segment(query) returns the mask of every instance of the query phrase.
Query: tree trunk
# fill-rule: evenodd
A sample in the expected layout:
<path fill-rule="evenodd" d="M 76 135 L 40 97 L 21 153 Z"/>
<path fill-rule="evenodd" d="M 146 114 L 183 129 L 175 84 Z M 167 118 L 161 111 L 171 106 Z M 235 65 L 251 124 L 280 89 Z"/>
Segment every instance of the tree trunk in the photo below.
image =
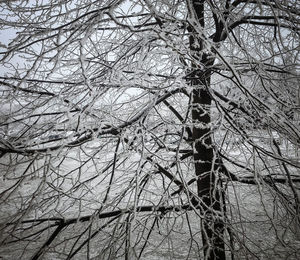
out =
<path fill-rule="evenodd" d="M 190 48 L 194 59 L 201 62 L 201 67 L 199 70 L 199 63 L 192 63 L 192 70 L 189 76 L 191 78 L 190 82 L 192 89 L 192 100 L 191 104 L 192 108 L 193 129 L 192 134 L 194 155 L 195 167 L 195 173 L 197 177 L 197 190 L 199 198 L 202 202 L 201 205 L 195 205 L 200 208 L 200 212 L 203 218 L 201 223 L 202 231 L 201 229 L 204 253 L 204 259 L 211 260 L 217 260 L 226 259 L 225 255 L 224 234 L 224 212 L 222 204 L 222 191 L 218 182 L 218 177 L 216 173 L 216 164 L 215 166 L 216 157 L 214 149 L 212 145 L 211 126 L 211 119 L 210 112 L 212 100 L 209 91 L 211 74 L 210 69 L 214 62 L 214 59 L 209 59 L 207 54 L 204 53 L 203 42 L 192 27 L 189 28 L 190 36 Z M 204 1 L 193 0 L 192 4 L 200 26 L 204 29 Z"/>
<path fill-rule="evenodd" d="M 222 197 L 222 191 L 219 186 L 215 170 L 215 160 L 216 156 L 212 145 L 212 141 L 209 122 L 211 122 L 210 113 L 211 98 L 207 90 L 200 85 L 193 84 L 192 117 L 194 126 L 193 127 L 194 154 L 195 166 L 195 173 L 198 178 L 197 181 L 197 189 L 198 195 L 202 202 L 200 206 L 200 213 L 203 218 L 202 223 L 202 238 L 204 249 L 204 253 L 205 259 L 211 260 L 216 259 L 225 259 L 225 249 L 223 237 L 224 233 L 224 211 L 221 203 Z M 196 84 L 197 79 L 192 81 Z"/>

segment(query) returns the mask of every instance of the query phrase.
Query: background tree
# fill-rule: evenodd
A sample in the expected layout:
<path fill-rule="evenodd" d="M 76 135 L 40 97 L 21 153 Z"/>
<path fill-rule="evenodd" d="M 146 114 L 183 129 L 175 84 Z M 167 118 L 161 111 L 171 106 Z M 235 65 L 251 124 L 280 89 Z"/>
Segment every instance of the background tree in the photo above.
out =
<path fill-rule="evenodd" d="M 1 223 L 1 239 L 0 256 L 9 259 L 204 259 L 299 259 L 299 143 L 299 4 L 295 1 L 276 0 L 272 1 L 147 0 L 125 1 L 112 0 L 98 1 L 65 1 L 49 1 L 41 3 L 30 1 L 1 1 L 1 74 L 0 155 L 2 183 L 0 187 Z"/>

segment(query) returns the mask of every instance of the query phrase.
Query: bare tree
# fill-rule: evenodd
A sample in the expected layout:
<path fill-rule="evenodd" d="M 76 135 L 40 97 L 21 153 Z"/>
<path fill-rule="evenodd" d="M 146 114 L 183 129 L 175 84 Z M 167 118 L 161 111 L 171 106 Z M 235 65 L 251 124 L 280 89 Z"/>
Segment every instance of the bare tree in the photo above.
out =
<path fill-rule="evenodd" d="M 298 259 L 300 254 L 299 153 L 300 140 L 299 40 L 300 7 L 296 0 L 233 0 L 146 0 L 58 1 L 51 0 L 40 3 L 31 1 L 0 1 L 1 49 L 0 163 L 2 182 L 0 188 L 1 226 L 0 255 L 3 259 L 281 259 Z"/>

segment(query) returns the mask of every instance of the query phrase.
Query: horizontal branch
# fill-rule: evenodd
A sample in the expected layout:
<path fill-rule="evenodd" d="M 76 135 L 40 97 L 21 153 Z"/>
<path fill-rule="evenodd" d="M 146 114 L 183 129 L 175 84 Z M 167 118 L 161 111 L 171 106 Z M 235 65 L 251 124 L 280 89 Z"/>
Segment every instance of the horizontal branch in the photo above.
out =
<path fill-rule="evenodd" d="M 271 0 L 273 1 L 265 0 L 267 1 L 259 0 L 236 0 L 230 5 L 235 8 L 236 7 L 240 4 L 242 3 L 249 4 L 256 4 L 261 5 L 268 6 L 274 10 L 274 9 L 277 10 L 285 11 L 296 15 L 300 15 L 300 13 L 299 9 L 294 8 L 292 5 L 287 5 L 289 4 L 283 5 L 283 1 L 279 1 L 282 3 L 280 5 L 278 1 Z M 289 3 L 289 1 L 284 1 L 285 3 Z"/>
<path fill-rule="evenodd" d="M 183 210 L 192 210 L 193 208 L 188 203 L 184 205 L 166 206 L 155 206 L 151 205 L 145 206 L 140 206 L 122 209 L 97 214 L 93 215 L 89 215 L 77 218 L 72 218 L 68 219 L 62 218 L 51 218 L 31 219 L 20 221 L 7 223 L 6 226 L 9 226 L 17 224 L 41 223 L 44 222 L 54 222 L 58 225 L 62 225 L 65 226 L 81 222 L 85 222 L 89 221 L 93 219 L 102 219 L 111 218 L 116 216 L 120 216 L 126 214 L 136 213 L 149 212 L 165 214 L 169 212 L 179 212 Z"/>
<path fill-rule="evenodd" d="M 224 41 L 227 37 L 231 31 L 232 31 L 237 27 L 244 24 L 248 24 L 260 26 L 273 27 L 284 28 L 289 29 L 295 31 L 299 31 L 300 27 L 296 25 L 300 24 L 299 20 L 293 19 L 291 17 L 287 16 L 263 16 L 251 15 L 249 16 L 243 16 L 241 19 L 237 20 L 226 26 L 221 34 L 219 41 Z M 274 20 L 274 22 L 269 22 L 269 20 Z M 293 24 L 287 24 L 287 22 L 291 22 Z M 281 23 L 280 21 L 285 21 L 285 23 Z M 210 37 L 214 37 L 215 34 Z"/>

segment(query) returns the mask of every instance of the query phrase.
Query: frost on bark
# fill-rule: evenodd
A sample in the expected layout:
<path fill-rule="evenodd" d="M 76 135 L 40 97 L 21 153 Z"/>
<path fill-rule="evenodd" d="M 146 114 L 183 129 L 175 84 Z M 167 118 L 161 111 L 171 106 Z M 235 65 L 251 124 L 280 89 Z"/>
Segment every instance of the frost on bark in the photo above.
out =
<path fill-rule="evenodd" d="M 201 229 L 205 259 L 225 259 L 224 232 L 224 220 L 225 216 L 224 207 L 222 207 L 223 193 L 215 165 L 216 154 L 213 147 L 212 142 L 210 124 L 210 114 L 211 98 L 206 88 L 206 84 L 209 84 L 209 78 L 206 78 L 204 83 L 200 80 L 193 80 L 191 84 L 194 88 L 192 94 L 192 104 L 193 134 L 192 133 L 194 153 L 193 157 L 195 162 L 195 173 L 197 177 L 197 192 L 202 204 L 198 206 L 200 209 L 202 219 L 201 221 L 202 231 Z M 197 73 L 194 77 L 198 77 Z"/>
<path fill-rule="evenodd" d="M 211 72 L 210 70 L 214 62 L 214 58 L 211 53 L 207 53 L 205 47 L 204 35 L 198 34 L 190 26 L 189 30 L 190 34 L 189 39 L 190 48 L 194 59 L 199 62 L 196 64 L 192 62 L 189 75 L 190 79 L 190 84 L 192 89 L 191 98 L 191 109 L 193 128 L 192 126 L 193 155 L 195 166 L 195 173 L 197 180 L 197 193 L 202 203 L 201 205 L 197 205 L 200 209 L 200 213 L 202 217 L 201 222 L 201 230 L 204 254 L 204 258 L 209 260 L 216 259 L 225 259 L 224 229 L 224 219 L 225 217 L 224 206 L 222 202 L 224 195 L 220 183 L 216 165 L 216 155 L 212 141 L 211 118 L 210 114 L 211 112 L 212 98 L 210 92 Z M 201 32 L 205 30 L 205 20 L 204 5 L 205 1 L 199 1 L 195 0 L 191 1 L 190 20 L 197 27 L 197 31 Z"/>

